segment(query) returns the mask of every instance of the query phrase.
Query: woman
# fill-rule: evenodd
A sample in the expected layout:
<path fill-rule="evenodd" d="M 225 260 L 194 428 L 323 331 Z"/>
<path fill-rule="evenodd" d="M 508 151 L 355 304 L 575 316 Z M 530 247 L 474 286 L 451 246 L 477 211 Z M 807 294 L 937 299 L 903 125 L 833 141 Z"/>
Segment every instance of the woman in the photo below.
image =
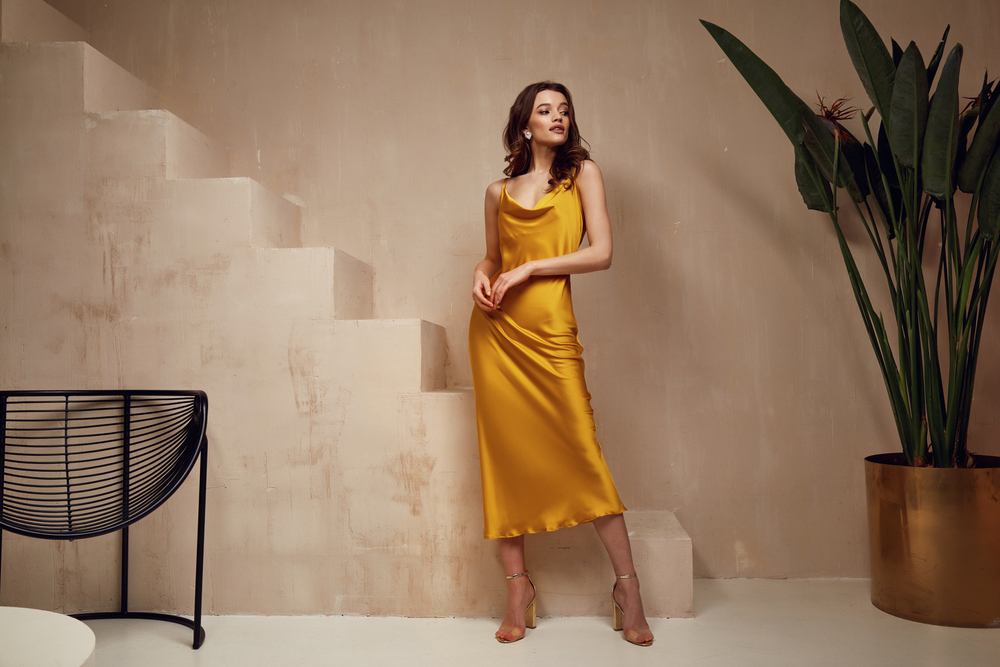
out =
<path fill-rule="evenodd" d="M 569 274 L 605 270 L 611 265 L 612 238 L 601 171 L 589 158 L 576 126 L 571 95 L 561 83 L 541 82 L 525 87 L 512 106 L 504 136 L 508 178 L 491 184 L 486 191 L 485 213 L 487 253 L 474 271 L 473 294 L 476 305 L 470 322 L 469 343 L 474 382 L 480 450 L 486 539 L 497 539 L 509 583 L 505 617 L 495 637 L 503 643 L 518 641 L 534 623 L 535 593 L 525 566 L 524 535 L 592 522 L 610 556 L 617 578 L 612 593 L 615 626 L 630 643 L 647 646 L 654 641 L 645 618 L 620 499 L 598 444 L 571 298 Z M 580 250 L 583 232 L 589 236 L 589 247 Z"/>

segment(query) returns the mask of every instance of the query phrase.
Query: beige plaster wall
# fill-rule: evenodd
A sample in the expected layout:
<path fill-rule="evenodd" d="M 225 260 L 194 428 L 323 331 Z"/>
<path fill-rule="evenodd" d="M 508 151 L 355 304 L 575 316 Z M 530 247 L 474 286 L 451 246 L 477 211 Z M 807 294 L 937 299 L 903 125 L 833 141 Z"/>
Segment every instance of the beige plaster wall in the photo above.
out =
<path fill-rule="evenodd" d="M 89 38 L 86 31 L 48 4 L 37 0 L 4 0 L 0 5 L 0 39 L 4 42 L 53 41 L 85 41 Z"/>
<path fill-rule="evenodd" d="M 466 352 L 470 270 L 483 252 L 482 193 L 503 167 L 499 137 L 508 107 L 521 86 L 546 77 L 563 81 L 574 91 L 581 128 L 606 176 L 617 251 L 610 272 L 574 278 L 574 290 L 601 441 L 626 504 L 633 509 L 674 509 L 693 540 L 697 576 L 866 576 L 862 456 L 897 448 L 883 388 L 825 217 L 806 212 L 793 186 L 791 149 L 761 105 L 696 21 L 701 17 L 730 28 L 770 63 L 803 98 L 848 96 L 867 104 L 841 41 L 835 0 L 719 2 L 582 2 L 557 5 L 523 2 L 381 2 L 244 0 L 52 0 L 51 4 L 88 30 L 93 45 L 162 93 L 163 105 L 230 149 L 233 173 L 248 176 L 301 205 L 305 245 L 333 245 L 373 266 L 375 317 L 424 318 L 447 328 L 449 386 L 470 384 Z M 884 34 L 916 41 L 929 56 L 947 22 L 966 49 L 963 95 L 974 95 L 985 69 L 1000 70 L 994 35 L 1000 8 L 993 0 L 955 2 L 893 0 L 860 3 Z M 977 449 L 997 454 L 998 426 L 990 408 L 1000 393 L 1000 344 L 994 315 L 988 333 L 976 400 Z M 859 249 L 864 269 L 875 272 L 874 258 Z M 865 245 L 855 227 L 855 248 Z"/>

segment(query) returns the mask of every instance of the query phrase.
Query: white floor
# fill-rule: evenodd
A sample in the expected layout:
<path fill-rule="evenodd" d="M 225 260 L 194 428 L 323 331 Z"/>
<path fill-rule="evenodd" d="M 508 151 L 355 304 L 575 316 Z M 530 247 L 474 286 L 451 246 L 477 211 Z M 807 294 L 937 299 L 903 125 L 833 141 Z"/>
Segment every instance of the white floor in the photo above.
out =
<path fill-rule="evenodd" d="M 867 580 L 696 580 L 695 585 L 696 619 L 654 619 L 651 624 L 657 640 L 650 649 L 630 646 L 611 627 L 610 618 L 539 618 L 538 627 L 517 644 L 501 645 L 491 638 L 498 622 L 487 619 L 419 619 L 359 617 L 279 617 L 217 616 L 205 618 L 206 642 L 198 652 L 190 649 L 190 633 L 180 625 L 149 621 L 89 621 L 97 636 L 96 667 L 147 667 L 201 665 L 219 667 L 362 665 L 450 666 L 533 665 L 693 665 L 709 667 L 802 667 L 839 666 L 973 667 L 1000 665 L 1000 629 L 979 630 L 937 627 L 908 622 L 882 613 L 870 604 Z"/>

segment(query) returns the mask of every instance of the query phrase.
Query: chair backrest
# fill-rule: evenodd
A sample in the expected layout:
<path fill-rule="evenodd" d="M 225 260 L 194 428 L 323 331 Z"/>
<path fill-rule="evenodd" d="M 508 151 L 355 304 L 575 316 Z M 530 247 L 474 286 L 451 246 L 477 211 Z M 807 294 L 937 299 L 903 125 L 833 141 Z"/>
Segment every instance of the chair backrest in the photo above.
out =
<path fill-rule="evenodd" d="M 0 391 L 0 422 L 3 426 L 0 460 L 2 464 L 0 528 L 28 536 L 52 539 L 75 539 L 110 533 L 140 520 L 168 499 L 184 480 L 195 463 L 205 436 L 208 396 L 200 391 Z"/>

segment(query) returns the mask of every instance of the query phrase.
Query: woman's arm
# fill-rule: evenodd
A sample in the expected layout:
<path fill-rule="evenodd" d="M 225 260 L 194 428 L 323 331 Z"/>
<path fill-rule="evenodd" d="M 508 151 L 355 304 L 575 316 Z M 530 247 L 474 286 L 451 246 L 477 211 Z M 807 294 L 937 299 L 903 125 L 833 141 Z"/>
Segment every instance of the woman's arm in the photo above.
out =
<path fill-rule="evenodd" d="M 562 256 L 530 261 L 510 271 L 500 275 L 492 287 L 492 308 L 497 307 L 508 289 L 523 282 L 532 275 L 562 275 L 584 273 L 608 269 L 611 265 L 612 253 L 612 233 L 607 208 L 603 178 L 599 167 L 593 161 L 585 161 L 576 181 L 581 198 L 589 243 L 589 247 Z"/>
<path fill-rule="evenodd" d="M 485 257 L 474 269 L 473 290 L 474 300 L 481 310 L 489 312 L 496 308 L 493 304 L 490 277 L 497 273 L 502 267 L 499 241 L 498 222 L 499 202 L 502 189 L 502 181 L 498 181 L 491 184 L 487 189 L 485 199 L 485 220 L 487 251 Z"/>

